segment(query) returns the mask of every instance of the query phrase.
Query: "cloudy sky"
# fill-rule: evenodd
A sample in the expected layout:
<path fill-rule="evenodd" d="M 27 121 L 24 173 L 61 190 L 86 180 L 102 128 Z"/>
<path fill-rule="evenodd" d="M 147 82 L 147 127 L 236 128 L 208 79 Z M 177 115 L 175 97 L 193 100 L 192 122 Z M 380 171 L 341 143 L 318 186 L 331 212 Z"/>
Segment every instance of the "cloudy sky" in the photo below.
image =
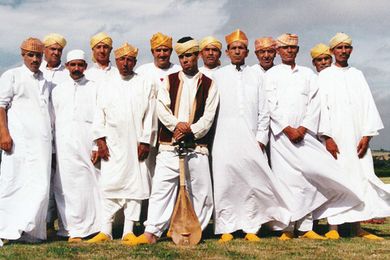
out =
<path fill-rule="evenodd" d="M 140 48 L 138 60 L 140 64 L 152 61 L 149 49 L 149 38 L 157 31 L 172 35 L 174 39 L 189 35 L 198 39 L 211 34 L 222 40 L 224 36 L 237 28 L 244 30 L 250 40 L 252 50 L 254 39 L 261 36 L 277 36 L 285 32 L 298 33 L 301 48 L 297 63 L 311 67 L 309 52 L 311 47 L 320 42 L 327 43 L 336 32 L 342 31 L 352 36 L 354 48 L 350 63 L 364 72 L 370 85 L 385 126 L 380 135 L 374 139 L 372 144 L 375 149 L 385 148 L 390 150 L 390 33 L 387 32 L 390 27 L 390 19 L 388 13 L 390 6 L 389 0 L 328 0 L 324 1 L 302 0 L 289 1 L 281 0 L 242 0 L 238 1 L 226 0 L 149 0 L 139 1 L 117 0 L 78 0 L 57 1 L 51 0 L 0 0 L 0 34 L 2 39 L 0 43 L 0 73 L 11 67 L 21 64 L 18 47 L 22 40 L 30 36 L 41 38 L 48 33 L 56 32 L 64 35 L 69 41 L 65 51 L 79 47 L 89 53 L 89 38 L 97 32 L 104 31 L 110 34 L 114 41 L 114 49 L 126 41 Z M 257 61 L 252 52 L 246 63 L 253 64 Z M 223 62 L 228 62 L 223 57 Z"/>

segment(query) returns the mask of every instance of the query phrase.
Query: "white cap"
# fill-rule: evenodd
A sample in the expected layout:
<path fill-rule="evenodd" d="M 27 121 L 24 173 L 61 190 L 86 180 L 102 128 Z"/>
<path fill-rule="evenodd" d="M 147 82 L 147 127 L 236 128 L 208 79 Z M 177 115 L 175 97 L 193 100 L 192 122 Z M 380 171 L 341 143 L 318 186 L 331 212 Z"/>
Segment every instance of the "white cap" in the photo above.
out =
<path fill-rule="evenodd" d="M 67 53 L 67 62 L 74 60 L 84 60 L 85 62 L 85 55 L 84 51 L 77 49 L 73 50 L 72 50 Z"/>

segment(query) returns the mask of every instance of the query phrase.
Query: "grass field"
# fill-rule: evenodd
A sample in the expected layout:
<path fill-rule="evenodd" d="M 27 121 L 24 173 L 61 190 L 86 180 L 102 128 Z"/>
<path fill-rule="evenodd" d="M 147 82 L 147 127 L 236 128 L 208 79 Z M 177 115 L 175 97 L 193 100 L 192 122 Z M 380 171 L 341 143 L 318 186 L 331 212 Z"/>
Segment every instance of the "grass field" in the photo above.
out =
<path fill-rule="evenodd" d="M 390 217 L 385 224 L 363 224 L 365 229 L 385 238 L 385 241 L 370 241 L 359 238 L 346 237 L 336 241 L 313 241 L 302 239 L 295 239 L 284 242 L 278 240 L 276 235 L 263 232 L 259 235 L 263 238 L 258 242 L 247 242 L 243 240 L 243 234 L 235 234 L 238 238 L 227 244 L 219 244 L 216 237 L 211 235 L 211 228 L 203 242 L 193 247 L 177 247 L 169 240 L 163 240 L 155 245 L 146 245 L 134 247 L 121 246 L 120 239 L 99 245 L 75 244 L 69 244 L 65 241 L 58 241 L 36 245 L 22 244 L 9 244 L 0 249 L 0 258 L 7 259 L 123 259 L 200 259 L 251 259 L 255 258 L 262 259 L 390 259 Z M 326 230 L 326 225 L 320 225 L 319 232 L 323 234 Z M 385 183 L 390 183 L 390 177 L 381 178 Z"/>

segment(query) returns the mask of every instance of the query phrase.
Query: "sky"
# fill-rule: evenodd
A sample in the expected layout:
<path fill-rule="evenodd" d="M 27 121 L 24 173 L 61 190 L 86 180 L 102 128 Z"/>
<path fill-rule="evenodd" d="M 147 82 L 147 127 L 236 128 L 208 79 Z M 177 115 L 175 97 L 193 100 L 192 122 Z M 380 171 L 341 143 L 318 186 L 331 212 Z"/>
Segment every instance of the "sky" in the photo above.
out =
<path fill-rule="evenodd" d="M 318 42 L 328 43 L 330 38 L 337 32 L 344 32 L 352 36 L 354 49 L 350 61 L 351 65 L 363 71 L 369 84 L 385 127 L 371 143 L 373 148 L 390 150 L 390 34 L 388 30 L 390 26 L 390 2 L 386 0 L 328 0 L 324 1 L 302 0 L 287 1 L 283 0 L 197 0 L 151 0 L 139 1 L 117 0 L 85 0 L 81 1 L 69 0 L 65 1 L 45 0 L 0 0 L 0 34 L 2 39 L 0 43 L 0 74 L 6 70 L 21 64 L 19 46 L 24 39 L 31 36 L 42 39 L 48 33 L 55 32 L 64 35 L 69 43 L 63 53 L 75 48 L 82 49 L 90 56 L 89 40 L 91 36 L 101 31 L 107 32 L 113 39 L 115 48 L 127 42 L 139 48 L 138 65 L 152 61 L 149 42 L 150 36 L 159 31 L 172 36 L 175 41 L 184 36 L 191 36 L 198 40 L 212 34 L 224 43 L 224 36 L 238 28 L 242 29 L 247 35 L 250 41 L 249 47 L 251 52 L 246 62 L 250 65 L 257 63 L 253 50 L 253 43 L 256 38 L 266 36 L 276 37 L 285 32 L 298 34 L 300 50 L 296 63 L 312 68 L 310 50 Z M 221 63 L 226 64 L 227 60 L 224 54 Z M 177 63 L 177 58 L 172 54 L 172 61 Z M 277 57 L 276 64 L 281 61 Z"/>

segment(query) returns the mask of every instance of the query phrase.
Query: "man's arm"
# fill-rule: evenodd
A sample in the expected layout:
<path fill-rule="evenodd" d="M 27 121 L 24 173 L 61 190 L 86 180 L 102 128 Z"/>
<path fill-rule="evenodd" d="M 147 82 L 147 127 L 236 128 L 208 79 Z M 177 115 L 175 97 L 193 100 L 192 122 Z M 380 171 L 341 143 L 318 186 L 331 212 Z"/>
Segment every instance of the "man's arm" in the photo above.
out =
<path fill-rule="evenodd" d="M 15 81 L 14 77 L 10 71 L 7 71 L 1 76 L 0 81 L 0 148 L 6 152 L 11 152 L 13 143 L 12 139 L 9 132 L 8 125 L 7 114 L 7 110 L 11 104 L 12 98 L 14 97 L 13 86 Z"/>
<path fill-rule="evenodd" d="M 320 96 L 318 92 L 317 76 L 313 73 L 310 78 L 309 85 L 309 89 L 310 89 L 308 98 L 308 102 L 307 109 L 300 127 L 298 129 L 303 136 L 306 132 L 308 130 L 312 132 L 315 136 L 318 132 L 318 129 L 320 113 L 321 108 L 320 105 Z"/>
<path fill-rule="evenodd" d="M 9 153 L 11 152 L 12 148 L 13 141 L 11 137 L 8 129 L 7 118 L 7 114 L 4 108 L 0 107 L 0 148 L 6 152 Z"/>
<path fill-rule="evenodd" d="M 169 85 L 169 81 L 167 77 L 162 85 L 158 91 L 156 108 L 158 117 L 161 122 L 169 131 L 174 132 L 177 124 L 179 123 L 178 119 L 173 115 L 173 113 L 170 108 L 171 102 L 168 89 Z"/>
<path fill-rule="evenodd" d="M 107 131 L 106 130 L 106 118 L 105 113 L 106 101 L 105 103 L 106 94 L 104 91 L 105 87 L 100 87 L 98 90 L 96 107 L 93 125 L 92 128 L 93 138 L 95 141 L 97 148 L 97 153 L 92 151 L 91 159 L 93 163 L 96 163 L 99 157 L 105 160 L 108 160 L 110 155 L 106 142 Z"/>

